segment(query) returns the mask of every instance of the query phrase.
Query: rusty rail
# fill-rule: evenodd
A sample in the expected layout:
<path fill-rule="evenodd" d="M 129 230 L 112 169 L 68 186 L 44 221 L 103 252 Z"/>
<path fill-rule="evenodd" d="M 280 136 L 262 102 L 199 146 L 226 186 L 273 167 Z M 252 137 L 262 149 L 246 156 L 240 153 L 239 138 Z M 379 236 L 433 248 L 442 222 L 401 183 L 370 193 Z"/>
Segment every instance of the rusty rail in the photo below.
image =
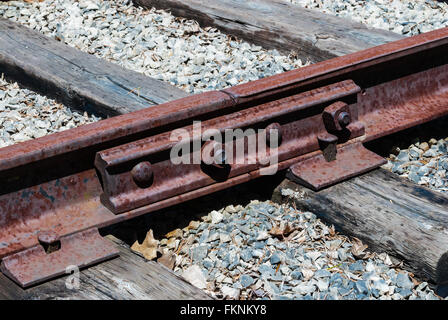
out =
<path fill-rule="evenodd" d="M 116 251 L 98 238 L 97 229 L 257 178 L 266 167 L 247 147 L 243 156 L 244 160 L 256 159 L 255 163 L 209 166 L 201 164 L 172 164 L 168 153 L 174 144 L 170 139 L 170 132 L 181 127 L 198 141 L 201 137 L 195 135 L 193 120 L 201 120 L 201 130 L 215 129 L 222 133 L 227 129 L 277 129 L 282 141 L 276 150 L 278 154 L 278 169 L 288 169 L 288 177 L 315 189 L 321 188 L 375 168 L 385 160 L 362 147 L 363 143 L 448 114 L 448 27 L 359 52 L 224 90 L 209 92 L 189 97 L 0 149 L 0 229 L 0 253 L 2 271 L 22 286 L 29 286 L 63 273 L 68 263 L 83 266 L 115 256 Z M 92 243 L 87 254 L 85 242 Z M 46 270 L 37 273 L 29 270 Z"/>

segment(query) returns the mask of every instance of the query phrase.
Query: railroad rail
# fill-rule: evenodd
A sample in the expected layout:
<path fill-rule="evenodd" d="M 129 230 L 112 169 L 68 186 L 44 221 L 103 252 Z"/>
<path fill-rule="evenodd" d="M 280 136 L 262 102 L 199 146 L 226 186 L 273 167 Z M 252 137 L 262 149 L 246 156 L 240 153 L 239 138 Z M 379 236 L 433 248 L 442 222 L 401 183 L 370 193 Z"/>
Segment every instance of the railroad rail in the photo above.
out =
<path fill-rule="evenodd" d="M 386 160 L 365 148 L 362 144 L 448 114 L 448 27 L 383 45 L 228 89 L 195 95 L 0 149 L 0 176 L 3 182 L 0 188 L 1 231 L 0 244 L 1 271 L 24 288 L 65 273 L 67 265 L 87 266 L 116 256 L 119 252 L 99 235 L 98 229 L 257 178 L 269 169 L 275 154 L 275 166 L 280 170 L 288 169 L 288 178 L 317 190 L 378 167 Z M 259 159 L 251 148 L 245 148 L 244 154 L 220 163 L 172 164 L 169 151 L 178 143 L 170 138 L 174 129 L 182 129 L 190 135 L 189 145 L 199 144 L 203 148 L 207 143 L 195 130 L 193 121 L 201 121 L 201 132 L 212 129 L 222 133 L 229 129 L 262 129 L 255 134 L 257 139 L 267 132 L 277 132 L 280 144 L 268 149 L 268 159 Z M 238 141 L 232 141 L 221 147 L 233 148 Z M 192 151 L 186 158 L 191 159 L 196 156 Z"/>

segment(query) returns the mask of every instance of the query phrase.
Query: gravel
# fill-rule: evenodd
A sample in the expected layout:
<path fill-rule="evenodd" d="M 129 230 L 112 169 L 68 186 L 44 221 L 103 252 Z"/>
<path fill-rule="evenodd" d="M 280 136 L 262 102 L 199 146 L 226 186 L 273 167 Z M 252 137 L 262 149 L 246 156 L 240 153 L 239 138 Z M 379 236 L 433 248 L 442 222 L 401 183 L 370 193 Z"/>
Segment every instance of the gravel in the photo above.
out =
<path fill-rule="evenodd" d="M 186 228 L 173 230 L 161 243 L 159 249 L 163 255 L 174 255 L 176 260 L 174 271 L 192 283 L 199 283 L 206 292 L 219 299 L 321 299 L 325 300 L 342 299 L 374 299 L 389 300 L 440 299 L 429 287 L 427 283 L 416 280 L 412 274 L 401 269 L 402 264 L 384 253 L 379 254 L 369 252 L 359 239 L 351 239 L 336 233 L 333 226 L 326 225 L 310 212 L 301 212 L 287 205 L 279 205 L 269 201 L 253 200 L 246 207 L 232 205 L 211 212 L 199 221 L 193 221 Z M 166 245 L 173 238 L 179 240 L 176 246 L 171 248 Z M 215 219 L 219 213 L 221 218 L 218 223 Z"/>
<path fill-rule="evenodd" d="M 146 10 L 135 7 L 127 0 L 108 1 L 84 0 L 77 2 L 70 0 L 48 0 L 44 1 L 21 2 L 17 1 L 0 2 L 0 15 L 24 25 L 76 48 L 127 68 L 170 83 L 190 93 L 197 93 L 209 90 L 221 89 L 304 66 L 302 61 L 296 57 L 280 55 L 276 50 L 265 50 L 258 46 L 252 45 L 221 33 L 214 28 L 200 28 L 197 22 L 175 17 L 165 11 L 157 10 Z"/>
<path fill-rule="evenodd" d="M 26 89 L 20 88 L 17 83 L 10 83 L 4 80 L 3 75 L 0 79 L 0 148 L 16 143 L 44 136 L 48 134 L 65 130 L 100 120 L 100 118 L 86 113 L 82 114 L 72 110 L 52 100 Z"/>
<path fill-rule="evenodd" d="M 148 10 L 134 7 L 130 1 L 96 1 L 47 0 L 40 2 L 36 1 L 28 2 L 16 1 L 0 2 L 0 16 L 22 24 L 71 46 L 127 68 L 175 85 L 191 93 L 220 89 L 300 67 L 303 65 L 300 59 L 281 55 L 275 50 L 269 51 L 225 35 L 212 28 L 201 29 L 195 21 L 177 18 L 164 11 Z M 0 95 L 0 147 L 42 136 L 50 133 L 68 129 L 101 119 L 94 116 L 82 115 L 46 98 L 25 89 L 19 89 L 17 84 L 8 84 L 2 80 Z"/>
<path fill-rule="evenodd" d="M 440 1 L 428 0 L 414 0 L 410 1 L 398 0 L 368 0 L 364 1 L 356 0 L 337 0 L 333 1 L 315 0 L 284 0 L 303 7 L 320 11 L 326 13 L 351 19 L 362 23 L 368 26 L 391 31 L 408 36 L 426 32 L 448 26 L 448 3 Z"/>
<path fill-rule="evenodd" d="M 448 192 L 448 137 L 440 140 L 432 139 L 426 142 L 417 142 L 411 145 L 406 149 L 395 148 L 395 153 L 390 155 L 387 164 L 383 166 L 385 168 L 420 185 L 422 185 L 434 190 L 446 193 Z"/>

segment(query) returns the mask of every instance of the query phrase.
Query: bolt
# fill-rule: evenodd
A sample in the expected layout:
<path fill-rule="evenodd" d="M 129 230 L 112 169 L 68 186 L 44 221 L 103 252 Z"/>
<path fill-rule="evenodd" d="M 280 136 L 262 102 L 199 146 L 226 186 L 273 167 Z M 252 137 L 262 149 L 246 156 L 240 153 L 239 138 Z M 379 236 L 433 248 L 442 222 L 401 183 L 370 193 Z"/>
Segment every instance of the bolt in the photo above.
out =
<path fill-rule="evenodd" d="M 276 130 L 277 132 L 277 146 L 280 146 L 282 138 L 282 134 L 281 125 L 278 123 L 270 123 L 266 128 L 266 139 L 267 143 L 269 146 L 273 145 L 273 141 L 271 141 L 271 130 Z"/>
<path fill-rule="evenodd" d="M 151 163 L 147 161 L 143 161 L 134 166 L 132 170 L 131 169 L 131 174 L 134 181 L 139 187 L 147 187 L 152 183 L 153 177 L 153 172 L 152 168 Z"/>
<path fill-rule="evenodd" d="M 220 143 L 216 141 L 210 140 L 205 142 L 201 149 L 201 158 L 202 162 L 201 166 L 201 170 L 210 177 L 216 181 L 225 181 L 227 180 L 231 170 L 231 166 L 228 162 L 227 156 L 225 150 L 225 144 Z"/>
<path fill-rule="evenodd" d="M 336 159 L 337 149 L 336 145 L 337 145 L 338 138 L 335 136 L 327 132 L 325 132 L 318 135 L 318 140 L 319 146 L 326 161 L 328 162 L 332 161 Z"/>
<path fill-rule="evenodd" d="M 345 112 L 341 112 L 338 116 L 338 123 L 339 123 L 341 127 L 345 127 L 350 123 L 351 119 L 349 113 Z"/>
<path fill-rule="evenodd" d="M 39 242 L 43 247 L 46 253 L 51 253 L 60 249 L 60 238 L 58 234 L 53 231 L 49 230 L 47 231 L 43 231 L 39 232 L 38 236 L 38 240 Z"/>
<path fill-rule="evenodd" d="M 214 154 L 213 156 L 215 160 L 216 164 L 221 165 L 225 164 L 227 160 L 227 157 L 224 148 L 219 148 Z"/>
<path fill-rule="evenodd" d="M 225 145 L 212 140 L 207 142 L 202 146 L 201 152 L 202 160 L 204 164 L 214 166 L 220 168 L 225 166 L 227 161 L 227 156 L 225 150 Z"/>
<path fill-rule="evenodd" d="M 45 244 L 51 244 L 59 240 L 59 237 L 55 232 L 51 231 L 41 231 L 43 232 L 39 232 L 38 237 L 39 242 Z"/>
<path fill-rule="evenodd" d="M 325 108 L 322 115 L 323 120 L 325 127 L 327 131 L 332 133 L 341 131 L 350 123 L 351 119 L 349 107 L 345 102 L 338 101 Z"/>

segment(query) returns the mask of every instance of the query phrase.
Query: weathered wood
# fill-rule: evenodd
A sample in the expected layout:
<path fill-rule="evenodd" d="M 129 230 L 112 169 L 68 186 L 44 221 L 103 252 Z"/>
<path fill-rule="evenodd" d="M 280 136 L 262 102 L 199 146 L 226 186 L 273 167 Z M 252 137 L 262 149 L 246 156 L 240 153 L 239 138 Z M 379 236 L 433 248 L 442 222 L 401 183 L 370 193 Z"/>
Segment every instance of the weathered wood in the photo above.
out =
<path fill-rule="evenodd" d="M 193 286 L 162 265 L 152 261 L 148 261 L 131 252 L 128 246 L 112 236 L 105 236 L 117 245 L 120 251 L 119 257 L 81 271 L 80 276 L 79 289 L 67 289 L 66 284 L 67 277 L 59 278 L 28 289 L 23 290 L 2 274 L 0 274 L 0 299 L 80 299 L 84 300 L 97 299 L 105 300 L 116 299 L 122 299 L 169 300 L 174 299 L 179 300 L 196 299 L 205 300 L 211 298 L 201 290 Z"/>
<path fill-rule="evenodd" d="M 16 81 L 25 86 L 58 100 L 71 107 L 104 116 L 111 116 L 126 113 L 187 96 L 187 93 L 171 85 L 136 72 L 128 70 L 71 47 L 11 21 L 0 18 L 0 73 L 4 73 L 7 78 Z"/>
<path fill-rule="evenodd" d="M 285 54 L 289 54 L 292 49 L 302 58 L 315 62 L 350 53 L 403 38 L 404 36 L 388 31 L 368 28 L 362 24 L 346 19 L 321 13 L 314 10 L 305 9 L 297 5 L 291 4 L 281 0 L 139 0 L 133 0 L 135 4 L 148 8 L 154 7 L 171 11 L 174 15 L 196 20 L 203 26 L 214 26 L 225 33 L 230 34 L 268 49 L 276 49 Z"/>
<path fill-rule="evenodd" d="M 302 196 L 294 198 L 295 205 L 300 209 L 314 212 L 318 217 L 327 222 L 334 225 L 337 230 L 347 235 L 356 237 L 364 241 L 373 251 L 384 252 L 403 260 L 406 266 L 416 274 L 424 279 L 428 279 L 440 284 L 448 281 L 448 196 L 414 184 L 406 179 L 401 178 L 383 169 L 379 169 L 317 192 L 312 191 L 287 180 L 283 181 L 274 192 L 273 199 L 279 202 L 282 198 L 281 189 L 291 189 L 299 192 Z"/>
<path fill-rule="evenodd" d="M 41 93 L 55 98 L 71 107 L 104 116 L 112 116 L 126 113 L 187 96 L 187 93 L 173 86 L 126 69 L 70 47 L 13 22 L 0 18 L 0 73 L 4 73 L 6 77 Z M 66 277 L 56 279 L 35 287 L 24 290 L 0 273 L 0 298 L 5 299 L 211 299 L 203 291 L 192 286 L 160 264 L 145 260 L 130 251 L 129 247 L 118 240 L 113 239 L 120 247 L 120 257 L 84 270 L 80 274 L 80 287 L 77 291 L 67 289 L 65 283 Z"/>

